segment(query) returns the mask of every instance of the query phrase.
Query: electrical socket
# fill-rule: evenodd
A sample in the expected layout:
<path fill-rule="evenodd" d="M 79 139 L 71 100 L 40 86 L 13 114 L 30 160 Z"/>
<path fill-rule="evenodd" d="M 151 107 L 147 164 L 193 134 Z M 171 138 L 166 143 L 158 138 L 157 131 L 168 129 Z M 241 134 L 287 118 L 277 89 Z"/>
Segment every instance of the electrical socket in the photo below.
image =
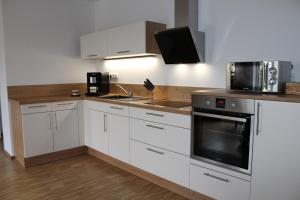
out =
<path fill-rule="evenodd" d="M 115 82 L 118 81 L 118 74 L 116 73 L 110 73 L 110 80 L 111 82 Z"/>

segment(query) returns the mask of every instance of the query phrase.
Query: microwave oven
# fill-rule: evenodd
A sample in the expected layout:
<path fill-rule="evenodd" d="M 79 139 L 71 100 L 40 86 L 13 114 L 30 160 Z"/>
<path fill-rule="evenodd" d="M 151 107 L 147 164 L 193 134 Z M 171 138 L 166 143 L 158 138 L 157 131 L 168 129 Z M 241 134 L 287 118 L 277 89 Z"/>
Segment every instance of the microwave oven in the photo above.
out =
<path fill-rule="evenodd" d="M 232 90 L 244 91 L 255 92 L 278 93 L 284 92 L 285 88 L 285 83 L 290 81 L 292 66 L 291 62 L 285 61 L 256 61 L 252 62 L 234 62 L 228 63 L 227 68 L 227 89 Z"/>

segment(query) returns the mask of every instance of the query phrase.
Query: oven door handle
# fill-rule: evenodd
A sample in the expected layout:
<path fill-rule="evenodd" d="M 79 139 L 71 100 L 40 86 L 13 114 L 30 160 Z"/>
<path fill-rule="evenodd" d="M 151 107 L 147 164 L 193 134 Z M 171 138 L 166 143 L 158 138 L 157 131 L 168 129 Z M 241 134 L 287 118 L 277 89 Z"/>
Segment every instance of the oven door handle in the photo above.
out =
<path fill-rule="evenodd" d="M 243 122 L 247 122 L 248 121 L 244 118 L 240 118 L 228 116 L 218 115 L 206 113 L 198 112 L 193 112 L 193 115 L 206 117 L 215 118 L 228 120 L 233 121 Z"/>

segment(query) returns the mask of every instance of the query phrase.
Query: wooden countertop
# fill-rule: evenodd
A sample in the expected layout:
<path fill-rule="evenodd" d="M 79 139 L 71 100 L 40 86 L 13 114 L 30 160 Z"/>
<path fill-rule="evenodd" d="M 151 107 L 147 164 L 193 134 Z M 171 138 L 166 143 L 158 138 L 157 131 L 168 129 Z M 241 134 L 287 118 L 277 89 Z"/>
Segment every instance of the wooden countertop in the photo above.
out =
<path fill-rule="evenodd" d="M 48 96 L 44 97 L 36 97 L 16 98 L 10 98 L 10 100 L 12 100 L 16 101 L 21 105 L 31 104 L 40 103 L 46 103 L 63 101 L 82 100 L 87 100 L 100 102 L 114 104 L 127 106 L 141 108 L 155 110 L 159 111 L 175 113 L 178 114 L 191 115 L 191 111 L 192 109 L 191 107 L 179 108 L 181 109 L 153 105 L 145 104 L 145 100 L 133 101 L 123 101 L 113 100 L 101 98 L 85 96 L 78 97 L 66 96 Z"/>
<path fill-rule="evenodd" d="M 235 92 L 224 89 L 210 89 L 206 90 L 200 90 L 192 92 L 192 94 L 197 94 L 210 95 L 224 97 L 243 98 L 249 99 L 262 100 L 276 101 L 289 102 L 300 103 L 300 95 L 284 94 L 267 94 L 259 93 L 239 92 Z"/>

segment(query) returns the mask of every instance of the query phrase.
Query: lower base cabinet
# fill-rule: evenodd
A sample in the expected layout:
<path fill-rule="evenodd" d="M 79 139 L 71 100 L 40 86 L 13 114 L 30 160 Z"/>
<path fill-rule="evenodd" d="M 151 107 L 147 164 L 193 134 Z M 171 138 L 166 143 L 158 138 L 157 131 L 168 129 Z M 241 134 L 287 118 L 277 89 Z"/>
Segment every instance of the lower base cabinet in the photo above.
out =
<path fill-rule="evenodd" d="M 53 133 L 54 147 L 54 152 L 75 148 L 80 146 L 79 141 L 79 123 L 77 109 L 72 109 L 74 110 L 66 110 L 56 111 L 55 115 L 56 123 Z"/>
<path fill-rule="evenodd" d="M 44 113 L 40 113 L 26 114 L 22 116 L 23 125 L 24 149 L 24 157 L 27 158 L 45 154 L 52 153 L 53 151 L 53 137 L 51 121 L 51 114 L 50 112 L 46 112 Z"/>
<path fill-rule="evenodd" d="M 190 188 L 193 190 L 219 200 L 249 200 L 250 196 L 250 182 L 214 171 L 191 164 L 190 167 Z"/>
<path fill-rule="evenodd" d="M 189 186 L 189 157 L 159 148 L 132 140 L 130 142 L 131 164 L 143 170 L 151 173 L 188 188 Z"/>

